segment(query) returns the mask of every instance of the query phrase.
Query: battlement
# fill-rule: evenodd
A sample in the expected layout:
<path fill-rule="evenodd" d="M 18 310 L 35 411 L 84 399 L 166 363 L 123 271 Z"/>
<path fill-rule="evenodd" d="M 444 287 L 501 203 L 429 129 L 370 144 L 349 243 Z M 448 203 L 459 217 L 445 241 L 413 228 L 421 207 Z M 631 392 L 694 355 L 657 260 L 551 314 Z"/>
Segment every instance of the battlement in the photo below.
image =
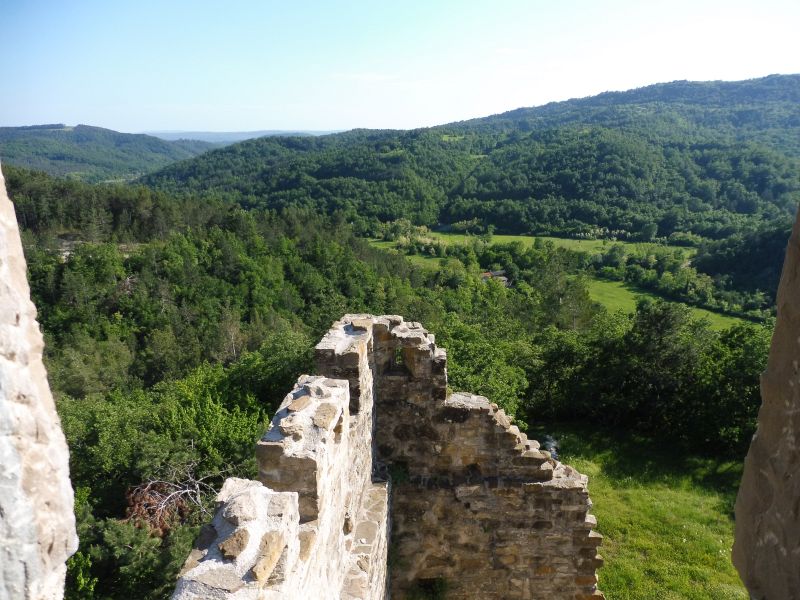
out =
<path fill-rule="evenodd" d="M 420 325 L 397 316 L 344 315 L 316 345 L 316 376 L 302 376 L 278 409 L 267 432 L 256 445 L 260 481 L 229 479 L 220 493 L 214 521 L 205 529 L 185 566 L 173 598 L 276 598 L 365 599 L 404 598 L 423 589 L 447 587 L 446 598 L 469 599 L 600 598 L 595 571 L 603 563 L 596 551 L 602 537 L 594 531 L 585 476 L 559 462 L 516 427 L 502 409 L 480 396 L 448 392 L 446 352 L 435 345 L 435 338 Z"/>

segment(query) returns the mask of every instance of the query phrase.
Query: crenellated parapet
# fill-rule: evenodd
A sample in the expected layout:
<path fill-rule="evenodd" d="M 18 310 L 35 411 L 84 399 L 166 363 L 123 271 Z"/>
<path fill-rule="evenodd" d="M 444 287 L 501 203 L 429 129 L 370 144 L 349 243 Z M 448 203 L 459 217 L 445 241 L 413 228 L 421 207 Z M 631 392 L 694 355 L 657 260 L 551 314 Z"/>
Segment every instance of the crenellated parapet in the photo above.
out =
<path fill-rule="evenodd" d="M 173 598 L 278 598 L 363 599 L 403 598 L 429 590 L 446 590 L 445 598 L 470 599 L 600 598 L 595 570 L 603 563 L 596 550 L 602 538 L 595 530 L 585 476 L 559 462 L 516 427 L 502 409 L 481 396 L 448 392 L 446 352 L 435 345 L 435 338 L 420 325 L 397 316 L 344 315 L 316 346 L 316 376 L 302 376 L 279 408 L 268 431 L 256 445 L 260 481 L 229 480 L 221 492 L 216 517 L 187 562 Z M 247 507 L 257 503 L 268 517 L 260 517 Z"/>

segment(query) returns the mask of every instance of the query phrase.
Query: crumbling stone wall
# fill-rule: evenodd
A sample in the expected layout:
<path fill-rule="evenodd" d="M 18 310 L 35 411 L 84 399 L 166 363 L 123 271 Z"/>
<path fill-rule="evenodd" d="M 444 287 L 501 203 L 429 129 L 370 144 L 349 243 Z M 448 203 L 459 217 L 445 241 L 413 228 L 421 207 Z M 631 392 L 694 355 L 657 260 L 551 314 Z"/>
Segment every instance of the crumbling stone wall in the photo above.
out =
<path fill-rule="evenodd" d="M 346 378 L 363 393 L 364 365 L 356 371 L 353 356 L 365 346 L 374 387 L 377 463 L 387 465 L 392 477 L 391 519 L 391 590 L 394 597 L 404 598 L 414 589 L 446 589 L 446 598 L 526 599 L 537 598 L 594 598 L 602 596 L 596 589 L 596 569 L 603 564 L 596 551 L 602 536 L 593 531 L 595 520 L 588 513 L 590 506 L 586 477 L 556 461 L 512 424 L 504 412 L 485 398 L 468 394 L 447 394 L 446 353 L 418 323 L 405 323 L 401 317 L 347 316 L 333 327 L 317 347 L 318 371 L 328 376 Z"/>
<path fill-rule="evenodd" d="M 218 498 L 219 506 L 211 526 L 206 526 L 185 565 L 173 598 L 188 599 L 224 598 L 249 599 L 381 599 L 385 597 L 387 537 L 388 533 L 388 484 L 371 478 L 371 409 L 351 415 L 351 397 L 347 382 L 319 376 L 303 376 L 278 410 L 269 429 L 256 446 L 260 482 L 229 478 Z"/>
<path fill-rule="evenodd" d="M 800 468 L 800 326 L 800 214 L 788 244 L 777 299 L 777 320 L 766 369 L 761 378 L 762 405 L 758 417 L 758 426 L 745 461 L 744 472 L 735 507 L 736 522 L 733 561 L 752 597 L 759 600 L 800 599 Z"/>
<path fill-rule="evenodd" d="M 55 408 L 42 361 L 43 341 L 36 319 L 36 310 L 30 299 L 25 262 L 13 206 L 6 193 L 3 177 L 0 171 L 0 600 L 35 599 L 55 599 L 63 597 L 66 559 L 78 549 L 73 508 L 73 493 L 69 479 L 67 446 Z"/>
<path fill-rule="evenodd" d="M 514 426 L 502 410 L 481 396 L 447 393 L 446 353 L 418 323 L 407 323 L 397 316 L 347 315 L 333 326 L 316 347 L 317 377 L 303 376 L 282 404 L 257 448 L 260 481 L 229 480 L 222 490 L 212 528 L 206 529 L 186 565 L 173 598 L 269 598 L 372 599 L 418 597 L 426 592 L 456 599 L 587 599 L 604 597 L 597 589 L 596 569 L 603 563 L 596 551 L 602 537 L 595 532 L 585 476 L 558 462 Z"/>

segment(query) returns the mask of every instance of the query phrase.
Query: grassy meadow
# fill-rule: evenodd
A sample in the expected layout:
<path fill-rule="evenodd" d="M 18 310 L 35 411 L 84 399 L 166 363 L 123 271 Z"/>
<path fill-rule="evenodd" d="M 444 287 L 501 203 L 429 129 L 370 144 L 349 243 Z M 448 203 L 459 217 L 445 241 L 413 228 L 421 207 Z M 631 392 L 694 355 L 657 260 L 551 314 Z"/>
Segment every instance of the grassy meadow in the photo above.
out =
<path fill-rule="evenodd" d="M 622 311 L 634 312 L 638 297 L 659 298 L 650 291 L 639 289 L 622 282 L 595 278 L 587 278 L 587 285 L 591 299 L 603 305 L 610 312 Z M 599 253 L 613 243 L 606 240 L 581 240 L 547 237 L 540 238 L 552 242 L 558 246 L 581 251 Z M 709 319 L 712 329 L 725 329 L 741 322 L 739 318 L 692 306 L 691 311 L 696 317 Z M 442 259 L 420 255 L 407 255 L 406 258 L 413 263 L 424 268 L 434 270 L 439 268 Z M 432 232 L 431 237 L 447 243 L 463 243 L 475 237 L 463 234 Z M 520 242 L 526 245 L 533 245 L 535 236 L 493 235 L 492 243 Z M 394 250 L 396 242 L 372 239 L 370 243 L 374 246 L 386 250 Z M 666 247 L 678 250 L 690 255 L 696 251 L 694 249 L 673 246 Z M 656 246 L 651 244 L 630 243 L 620 242 L 627 246 Z"/>
<path fill-rule="evenodd" d="M 657 442 L 636 436 L 572 425 L 532 426 L 528 436 L 540 439 L 547 433 L 559 442 L 559 459 L 589 476 L 589 491 L 594 505 L 592 511 L 598 519 L 598 531 L 605 536 L 600 551 L 606 562 L 599 572 L 599 587 L 610 600 L 724 600 L 747 599 L 747 594 L 731 562 L 730 556 L 733 539 L 733 506 L 741 475 L 741 463 L 682 454 Z"/>
<path fill-rule="evenodd" d="M 587 278 L 586 282 L 590 297 L 604 306 L 608 311 L 613 312 L 621 310 L 627 313 L 634 312 L 636 305 L 636 301 L 640 297 L 658 298 L 654 294 L 634 287 L 619 281 L 613 281 L 596 278 Z M 696 317 L 709 319 L 712 329 L 726 329 L 742 321 L 738 318 L 714 312 L 699 307 L 691 307 L 691 311 Z"/>
<path fill-rule="evenodd" d="M 616 244 L 621 244 L 627 247 L 638 248 L 667 248 L 673 250 L 679 250 L 689 257 L 696 253 L 696 249 L 688 247 L 638 242 L 629 242 L 605 240 L 579 239 L 574 239 L 545 236 L 513 235 L 506 235 L 494 234 L 492 238 L 492 243 L 503 244 L 515 242 L 519 242 L 527 246 L 532 245 L 537 237 L 544 241 L 550 242 L 557 246 L 576 251 L 587 252 L 593 254 L 602 252 Z M 477 237 L 473 235 L 439 232 L 430 232 L 431 237 L 445 243 L 464 243 Z"/>
<path fill-rule="evenodd" d="M 416 265 L 426 269 L 435 270 L 439 268 L 442 259 L 435 257 L 420 255 L 406 255 L 407 260 Z M 396 249 L 396 243 L 393 241 L 389 241 L 370 239 L 369 242 L 371 246 L 378 248 L 399 253 Z"/>

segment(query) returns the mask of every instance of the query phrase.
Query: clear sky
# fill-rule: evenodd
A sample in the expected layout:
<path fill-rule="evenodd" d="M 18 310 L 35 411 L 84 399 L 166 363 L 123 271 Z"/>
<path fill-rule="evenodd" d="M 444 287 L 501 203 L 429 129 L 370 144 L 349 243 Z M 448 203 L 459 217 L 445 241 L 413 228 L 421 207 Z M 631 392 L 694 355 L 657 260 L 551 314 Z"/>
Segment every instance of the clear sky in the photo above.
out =
<path fill-rule="evenodd" d="M 800 73 L 800 0 L 491 0 L 311 1 L 297 0 L 0 0 L 0 126 L 61 122 L 92 124 L 130 132 L 149 130 L 207 130 L 407 128 L 444 123 L 559 100 L 673 80 L 737 80 L 777 73 Z"/>

